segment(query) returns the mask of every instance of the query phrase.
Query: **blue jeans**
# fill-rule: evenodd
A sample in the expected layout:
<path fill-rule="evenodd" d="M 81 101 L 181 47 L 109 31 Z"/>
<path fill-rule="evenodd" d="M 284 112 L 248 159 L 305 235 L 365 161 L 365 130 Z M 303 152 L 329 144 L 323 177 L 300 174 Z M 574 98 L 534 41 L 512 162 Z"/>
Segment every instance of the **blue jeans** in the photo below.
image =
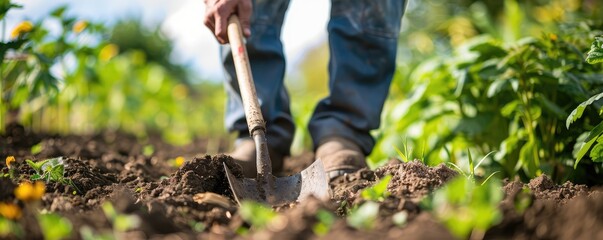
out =
<path fill-rule="evenodd" d="M 358 144 L 367 156 L 376 144 L 369 131 L 379 128 L 381 111 L 388 93 L 395 68 L 398 37 L 406 0 L 332 0 L 330 18 L 327 28 L 329 36 L 330 56 L 328 68 L 330 95 L 319 102 L 314 111 L 308 127 L 316 149 L 321 141 L 329 137 L 336 136 L 348 139 Z M 295 129 L 289 106 L 289 97 L 283 83 L 286 63 L 280 36 L 285 13 L 289 4 L 289 0 L 254 0 L 253 5 L 253 13 L 251 23 L 252 36 L 246 42 L 254 80 L 263 115 L 266 122 L 268 146 L 288 155 Z M 228 98 L 226 110 L 226 126 L 230 132 L 238 132 L 241 138 L 249 135 L 229 45 L 223 45 L 221 51 L 223 64 L 227 74 L 225 85 Z"/>

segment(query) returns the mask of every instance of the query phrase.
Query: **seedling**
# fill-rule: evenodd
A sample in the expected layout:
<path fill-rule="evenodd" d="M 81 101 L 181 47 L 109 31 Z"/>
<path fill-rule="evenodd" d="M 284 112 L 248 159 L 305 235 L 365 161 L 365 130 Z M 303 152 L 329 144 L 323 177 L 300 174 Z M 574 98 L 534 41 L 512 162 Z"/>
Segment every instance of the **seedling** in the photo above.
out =
<path fill-rule="evenodd" d="M 312 229 L 315 234 L 319 236 L 323 236 L 329 232 L 331 228 L 336 219 L 334 215 L 330 212 L 323 209 L 320 209 L 316 214 L 316 218 L 318 219 L 318 223 L 315 224 Z"/>
<path fill-rule="evenodd" d="M 136 228 L 140 225 L 140 219 L 137 215 L 123 214 L 118 213 L 110 202 L 106 202 L 102 204 L 102 209 L 106 216 L 113 225 L 113 230 L 117 232 L 124 232 Z"/>
<path fill-rule="evenodd" d="M 412 152 L 412 148 L 410 151 L 408 148 L 407 139 L 405 139 L 405 141 L 403 144 L 403 146 L 404 152 L 394 145 L 393 147 L 400 157 L 400 158 L 404 163 L 408 163 L 410 161 L 409 156 L 411 156 Z"/>
<path fill-rule="evenodd" d="M 67 239 L 72 237 L 72 225 L 70 221 L 66 218 L 60 216 L 60 215 L 52 213 L 46 213 L 42 214 L 37 215 L 38 221 L 45 239 Z"/>
<path fill-rule="evenodd" d="M 390 194 L 390 193 L 387 189 L 387 187 L 392 177 L 391 175 L 386 175 L 378 182 L 374 185 L 370 187 L 364 189 L 361 193 L 362 198 L 369 201 L 374 201 L 381 202 L 385 200 Z"/>
<path fill-rule="evenodd" d="M 39 180 L 43 180 L 47 182 L 53 181 L 68 185 L 74 188 L 78 192 L 82 193 L 73 182 L 71 179 L 64 177 L 65 167 L 63 157 L 58 157 L 36 162 L 30 160 L 26 160 L 26 163 L 35 170 L 36 173 L 31 176 L 30 180 L 34 181 Z"/>
<path fill-rule="evenodd" d="M 486 230 L 501 220 L 502 216 L 498 206 L 504 195 L 500 181 L 492 181 L 484 182 L 484 185 L 477 185 L 471 179 L 464 177 L 457 177 L 448 183 L 442 188 L 436 191 L 421 202 L 422 208 L 433 212 L 436 217 L 441 220 L 454 235 L 460 239 L 482 239 Z"/>
<path fill-rule="evenodd" d="M 368 201 L 360 206 L 352 210 L 348 215 L 346 219 L 348 224 L 353 227 L 357 229 L 365 229 L 365 230 L 373 228 L 377 218 L 379 210 L 379 203 Z"/>
<path fill-rule="evenodd" d="M 257 229 L 262 229 L 266 227 L 277 215 L 272 209 L 262 204 L 255 202 L 249 201 L 245 201 L 241 203 L 239 211 L 240 216 L 247 222 Z"/>
<path fill-rule="evenodd" d="M 144 156 L 149 157 L 153 155 L 154 151 L 155 151 L 153 146 L 151 145 L 145 145 L 143 148 L 143 154 Z"/>
<path fill-rule="evenodd" d="M 394 145 L 393 147 L 397 153 L 400 157 L 400 161 L 401 160 L 405 163 L 407 163 L 412 160 L 412 148 L 408 147 L 407 139 L 405 137 L 403 145 L 403 151 Z M 421 152 L 420 160 L 425 164 L 427 164 L 425 158 L 425 150 L 426 150 L 425 146 L 425 142 L 423 142 L 423 148 Z"/>
<path fill-rule="evenodd" d="M 447 162 L 447 165 L 448 164 L 454 168 L 461 174 L 467 178 L 475 182 L 476 178 L 475 172 L 488 156 L 495 152 L 493 151 L 487 154 L 475 165 L 470 151 L 468 149 L 467 151 L 468 153 L 469 171 L 466 172 L 462 170 L 459 166 L 451 162 Z M 486 182 L 492 177 L 500 171 L 496 171 L 491 174 L 483 181 L 482 185 Z"/>
<path fill-rule="evenodd" d="M 2 217 L 0 217 L 0 238 L 4 239 L 4 238 L 8 239 L 12 238 L 23 239 L 23 234 L 24 236 L 22 225 L 12 220 Z"/>
<path fill-rule="evenodd" d="M 31 147 L 30 151 L 32 155 L 35 155 L 43 151 L 43 147 L 42 143 L 39 143 Z"/>

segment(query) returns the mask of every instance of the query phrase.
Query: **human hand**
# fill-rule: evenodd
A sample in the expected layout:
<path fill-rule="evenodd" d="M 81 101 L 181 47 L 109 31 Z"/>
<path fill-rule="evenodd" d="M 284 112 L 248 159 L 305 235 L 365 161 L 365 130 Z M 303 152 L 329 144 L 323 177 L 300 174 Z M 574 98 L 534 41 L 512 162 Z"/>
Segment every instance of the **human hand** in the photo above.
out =
<path fill-rule="evenodd" d="M 206 10 L 204 18 L 204 23 L 215 36 L 219 43 L 224 44 L 229 43 L 227 32 L 228 18 L 235 13 L 239 17 L 244 36 L 247 37 L 251 36 L 250 22 L 252 11 L 252 4 L 251 0 L 205 0 Z"/>

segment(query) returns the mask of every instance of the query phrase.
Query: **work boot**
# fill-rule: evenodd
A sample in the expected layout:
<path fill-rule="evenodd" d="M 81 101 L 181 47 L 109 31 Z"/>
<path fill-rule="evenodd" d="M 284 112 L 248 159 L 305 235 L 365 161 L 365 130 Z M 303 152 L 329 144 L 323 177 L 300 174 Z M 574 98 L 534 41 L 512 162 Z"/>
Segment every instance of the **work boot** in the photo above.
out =
<path fill-rule="evenodd" d="M 321 141 L 316 151 L 316 158 L 322 160 L 328 179 L 331 180 L 337 177 L 345 174 L 354 172 L 362 168 L 367 167 L 365 156 L 358 145 L 347 139 L 339 137 L 330 137 Z"/>
<path fill-rule="evenodd" d="M 246 137 L 244 138 L 240 138 L 235 141 L 235 150 L 229 154 L 242 168 L 243 175 L 248 178 L 254 178 L 257 176 L 256 163 L 256 151 L 255 144 L 254 140 L 250 137 Z M 272 165 L 272 172 L 273 174 L 281 172 L 283 166 L 284 154 L 279 153 L 275 151 L 269 147 L 269 154 Z"/>

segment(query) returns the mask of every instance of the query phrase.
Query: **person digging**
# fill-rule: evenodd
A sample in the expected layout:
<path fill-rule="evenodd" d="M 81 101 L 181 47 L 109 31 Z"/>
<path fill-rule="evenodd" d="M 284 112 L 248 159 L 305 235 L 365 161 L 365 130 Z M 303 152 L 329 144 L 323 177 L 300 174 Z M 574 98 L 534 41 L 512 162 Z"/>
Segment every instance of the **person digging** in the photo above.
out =
<path fill-rule="evenodd" d="M 366 166 L 366 156 L 370 154 L 376 143 L 369 131 L 379 128 L 381 112 L 391 84 L 395 68 L 398 38 L 406 1 L 402 0 L 331 0 L 330 21 L 327 26 L 330 55 L 328 67 L 329 73 L 329 95 L 318 103 L 309 122 L 308 128 L 311 135 L 316 157 L 322 160 L 329 180 L 356 171 Z M 229 154 L 242 166 L 245 177 L 254 177 L 256 173 L 256 151 L 254 141 L 249 135 L 242 101 L 238 85 L 227 32 L 228 19 L 232 14 L 239 17 L 244 34 L 254 81 L 261 108 L 266 124 L 266 135 L 273 172 L 277 173 L 282 170 L 284 158 L 289 155 L 295 129 L 289 106 L 289 97 L 284 85 L 285 66 L 286 66 L 282 43 L 280 39 L 283 22 L 290 0 L 205 0 L 206 9 L 203 23 L 215 36 L 220 45 L 221 58 L 226 75 L 225 84 L 227 95 L 225 122 L 228 131 L 238 133 L 234 151 Z"/>

